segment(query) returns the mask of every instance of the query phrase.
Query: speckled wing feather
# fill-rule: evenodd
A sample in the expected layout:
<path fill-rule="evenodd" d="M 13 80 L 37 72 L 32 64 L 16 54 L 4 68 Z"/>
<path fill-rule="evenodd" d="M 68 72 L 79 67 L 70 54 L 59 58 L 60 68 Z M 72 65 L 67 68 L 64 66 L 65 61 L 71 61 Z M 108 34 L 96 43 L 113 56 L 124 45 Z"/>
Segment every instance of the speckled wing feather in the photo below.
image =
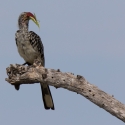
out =
<path fill-rule="evenodd" d="M 29 41 L 32 46 L 34 49 L 35 50 L 40 54 L 41 59 L 43 63 L 42 65 L 45 66 L 45 62 L 44 51 L 44 47 L 42 43 L 41 39 L 35 32 L 31 31 L 30 30 L 28 35 L 29 37 Z"/>

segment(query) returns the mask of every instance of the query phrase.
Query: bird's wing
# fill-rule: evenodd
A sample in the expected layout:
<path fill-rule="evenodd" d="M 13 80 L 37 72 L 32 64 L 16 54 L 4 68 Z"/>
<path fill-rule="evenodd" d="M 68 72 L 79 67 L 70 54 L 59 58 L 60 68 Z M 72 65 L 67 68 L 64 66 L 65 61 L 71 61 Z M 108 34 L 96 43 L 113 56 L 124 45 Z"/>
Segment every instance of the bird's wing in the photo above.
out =
<path fill-rule="evenodd" d="M 38 35 L 34 32 L 33 31 L 29 31 L 28 34 L 29 37 L 29 41 L 31 45 L 34 49 L 36 51 L 40 54 L 41 59 L 43 62 L 43 66 L 45 66 L 45 62 L 44 51 L 44 46 L 43 46 L 41 38 L 38 36 L 40 35 Z"/>

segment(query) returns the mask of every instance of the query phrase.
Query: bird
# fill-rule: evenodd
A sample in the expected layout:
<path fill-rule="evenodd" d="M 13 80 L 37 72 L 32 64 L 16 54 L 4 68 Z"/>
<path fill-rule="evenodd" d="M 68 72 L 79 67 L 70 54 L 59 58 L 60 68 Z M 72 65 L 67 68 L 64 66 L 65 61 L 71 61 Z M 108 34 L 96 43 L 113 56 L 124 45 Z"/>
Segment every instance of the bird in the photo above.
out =
<path fill-rule="evenodd" d="M 43 67 L 45 66 L 44 48 L 42 41 L 39 35 L 32 31 L 28 31 L 29 25 L 29 21 L 32 20 L 39 28 L 39 23 L 37 19 L 36 18 L 35 14 L 34 14 L 30 12 L 22 12 L 19 16 L 18 21 L 18 25 L 19 29 L 16 31 L 15 35 L 15 39 L 17 47 L 18 52 L 20 56 L 24 59 L 25 63 L 23 64 L 31 65 L 33 64 L 35 59 L 38 59 Z M 42 97 L 44 105 L 45 110 L 50 109 L 54 110 L 55 109 L 53 100 L 50 89 L 48 85 L 49 84 L 41 83 L 40 84 L 42 93 Z M 15 85 L 15 89 L 18 90 L 20 89 L 20 85 Z"/>

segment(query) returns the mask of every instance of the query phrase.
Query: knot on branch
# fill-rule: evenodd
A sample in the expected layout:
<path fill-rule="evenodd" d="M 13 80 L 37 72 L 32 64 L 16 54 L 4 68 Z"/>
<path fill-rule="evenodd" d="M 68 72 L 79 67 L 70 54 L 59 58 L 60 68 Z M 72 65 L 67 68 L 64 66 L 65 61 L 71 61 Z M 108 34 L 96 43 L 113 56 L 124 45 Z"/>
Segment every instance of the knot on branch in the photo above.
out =
<path fill-rule="evenodd" d="M 10 67 L 6 68 L 6 71 L 9 78 L 12 78 L 10 77 L 21 75 L 27 71 L 28 67 L 23 65 L 15 64 L 10 64 Z"/>
<path fill-rule="evenodd" d="M 29 66 L 25 66 L 26 63 L 22 65 L 18 64 L 10 64 L 10 66 L 6 68 L 6 72 L 8 76 L 8 78 L 4 79 L 7 81 L 12 84 L 16 82 L 14 81 L 18 82 L 20 81 L 18 80 L 24 76 L 27 76 L 25 75 L 29 72 L 33 72 L 33 71 L 36 67 L 36 70 L 39 69 L 40 65 L 41 67 L 41 62 L 38 60 L 34 60 L 34 61 L 33 65 Z"/>
<path fill-rule="evenodd" d="M 9 82 L 11 79 L 11 81 L 16 78 L 25 73 L 28 69 L 28 67 L 23 65 L 17 64 L 11 64 L 9 65 L 11 66 L 6 68 L 6 72 L 8 76 L 8 78 L 4 79 Z"/>
<path fill-rule="evenodd" d="M 37 67 L 38 66 L 42 66 L 41 63 L 42 62 L 38 59 L 35 59 L 33 65 L 33 66 Z"/>

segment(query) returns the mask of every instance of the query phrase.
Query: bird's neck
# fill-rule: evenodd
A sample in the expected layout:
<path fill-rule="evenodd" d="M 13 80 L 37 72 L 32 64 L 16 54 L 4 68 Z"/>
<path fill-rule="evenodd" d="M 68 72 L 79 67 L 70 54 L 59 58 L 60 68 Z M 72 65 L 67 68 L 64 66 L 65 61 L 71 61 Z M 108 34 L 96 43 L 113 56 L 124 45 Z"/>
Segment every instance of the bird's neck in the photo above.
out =
<path fill-rule="evenodd" d="M 21 24 L 20 26 L 19 24 L 19 29 L 24 31 L 28 31 L 28 24 Z"/>

